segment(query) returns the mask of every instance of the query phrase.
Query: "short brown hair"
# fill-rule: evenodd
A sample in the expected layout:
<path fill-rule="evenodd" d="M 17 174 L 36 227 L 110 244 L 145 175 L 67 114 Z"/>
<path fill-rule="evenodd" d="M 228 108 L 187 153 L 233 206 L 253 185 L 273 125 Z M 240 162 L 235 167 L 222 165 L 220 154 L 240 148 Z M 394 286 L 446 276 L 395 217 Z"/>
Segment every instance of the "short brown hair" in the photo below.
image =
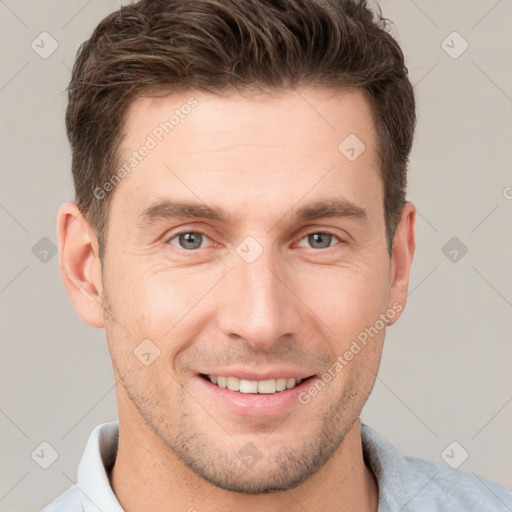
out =
<path fill-rule="evenodd" d="M 78 207 L 95 230 L 103 257 L 108 207 L 113 192 L 99 198 L 93 193 L 113 176 L 119 164 L 118 150 L 122 141 L 125 115 L 132 101 L 154 89 L 165 89 L 169 91 L 196 90 L 220 94 L 229 90 L 256 89 L 266 91 L 285 90 L 299 85 L 338 88 L 354 87 L 364 90 L 370 102 L 378 135 L 380 164 L 384 188 L 384 207 L 388 247 L 391 255 L 394 234 L 404 205 L 408 162 L 416 121 L 414 93 L 399 45 L 387 30 L 388 20 L 370 9 L 364 0 L 142 0 L 131 5 L 124 6 L 101 21 L 91 36 L 79 49 L 68 89 L 66 128 L 72 151 L 72 170 Z"/>

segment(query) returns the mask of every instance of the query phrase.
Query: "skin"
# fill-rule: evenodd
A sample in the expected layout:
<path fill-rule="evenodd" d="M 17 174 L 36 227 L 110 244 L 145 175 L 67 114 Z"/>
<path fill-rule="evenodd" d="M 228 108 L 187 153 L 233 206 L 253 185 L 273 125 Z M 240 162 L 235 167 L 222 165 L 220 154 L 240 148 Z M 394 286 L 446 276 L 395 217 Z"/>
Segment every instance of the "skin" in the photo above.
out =
<path fill-rule="evenodd" d="M 210 395 L 196 373 L 204 369 L 238 365 L 257 369 L 284 364 L 320 376 L 349 348 L 356 336 L 395 305 L 405 306 L 414 241 L 415 207 L 407 202 L 395 235 L 392 257 L 387 253 L 382 180 L 377 162 L 377 139 L 369 104 L 362 92 L 307 88 L 270 95 L 212 95 L 195 91 L 135 100 L 126 121 L 123 158 L 141 146 L 157 125 L 193 96 L 199 104 L 117 185 L 110 205 L 104 262 L 99 261 L 95 233 L 73 203 L 63 204 L 58 215 L 60 263 L 64 282 L 80 318 L 89 325 L 105 329 L 116 382 L 120 430 L 117 460 L 110 476 L 112 487 L 125 511 L 172 510 L 320 511 L 377 511 L 378 487 L 375 477 L 363 461 L 359 417 L 375 382 L 386 331 L 384 327 L 306 406 L 296 402 L 282 414 L 262 416 L 236 414 Z M 140 214 L 158 198 L 192 201 L 221 208 L 231 215 L 229 223 L 209 219 L 165 218 L 141 227 Z M 343 198 L 366 211 L 365 218 L 327 217 L 300 223 L 294 216 L 299 207 L 331 197 Z M 356 134 L 367 148 L 355 161 L 349 161 L 337 148 L 348 134 Z M 161 354 L 147 367 L 134 356 L 134 349 L 147 338 L 159 348 Z M 249 265 L 235 250 L 248 235 L 259 243 L 263 253 Z M 256 446 L 262 457 L 250 469 L 236 455 L 249 442 Z M 206 234 L 192 251 L 176 233 L 196 233 L 198 228 Z M 307 235 L 327 232 L 335 235 L 320 245 Z M 387 327 L 399 319 L 398 311 Z"/>

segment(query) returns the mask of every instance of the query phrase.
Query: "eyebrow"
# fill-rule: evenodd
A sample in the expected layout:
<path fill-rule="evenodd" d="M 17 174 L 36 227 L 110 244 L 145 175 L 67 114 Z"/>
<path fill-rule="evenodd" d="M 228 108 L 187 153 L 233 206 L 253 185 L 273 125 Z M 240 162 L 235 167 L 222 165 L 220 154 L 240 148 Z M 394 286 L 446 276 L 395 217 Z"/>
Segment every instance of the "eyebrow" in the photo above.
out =
<path fill-rule="evenodd" d="M 355 204 L 345 199 L 335 198 L 316 202 L 298 209 L 296 213 L 297 220 L 301 222 L 323 218 L 335 217 L 340 218 L 352 218 L 366 220 L 368 216 L 366 210 Z"/>
<path fill-rule="evenodd" d="M 151 225 L 158 221 L 173 218 L 195 218 L 215 220 L 225 223 L 230 223 L 231 217 L 224 209 L 217 207 L 212 207 L 201 203 L 178 201 L 174 201 L 167 199 L 161 199 L 156 201 L 143 211 L 139 218 L 138 225 L 141 227 L 146 227 Z M 362 220 L 366 220 L 368 216 L 366 210 L 355 204 L 345 199 L 337 198 L 318 200 L 311 204 L 302 207 L 296 210 L 295 215 L 297 221 L 302 222 L 323 218 L 353 218 Z"/>
<path fill-rule="evenodd" d="M 230 217 L 225 211 L 220 208 L 207 206 L 206 204 L 180 201 L 174 201 L 167 199 L 162 199 L 156 201 L 143 211 L 139 218 L 138 224 L 142 226 L 150 225 L 160 220 L 176 217 L 185 218 L 201 218 L 215 220 L 228 223 L 230 221 Z"/>

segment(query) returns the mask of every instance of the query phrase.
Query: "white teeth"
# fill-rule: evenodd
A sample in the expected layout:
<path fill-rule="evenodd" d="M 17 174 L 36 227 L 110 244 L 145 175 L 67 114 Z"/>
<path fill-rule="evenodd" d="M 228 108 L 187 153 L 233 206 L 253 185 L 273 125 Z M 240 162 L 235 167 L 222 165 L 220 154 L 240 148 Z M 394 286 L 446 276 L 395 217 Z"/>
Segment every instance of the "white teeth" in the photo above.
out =
<path fill-rule="evenodd" d="M 290 389 L 301 383 L 303 379 L 287 378 L 268 379 L 259 381 L 242 379 L 232 376 L 212 376 L 208 375 L 208 378 L 212 383 L 217 385 L 222 388 L 226 388 L 232 391 L 238 391 L 242 393 L 250 393 L 271 394 L 289 389 Z"/>
<path fill-rule="evenodd" d="M 270 394 L 276 392 L 276 383 L 275 379 L 270 379 L 268 380 L 258 381 L 257 385 L 257 389 L 258 393 Z"/>
<path fill-rule="evenodd" d="M 279 378 L 277 379 L 276 380 L 276 391 L 283 391 L 286 389 L 287 379 L 285 378 Z"/>
<path fill-rule="evenodd" d="M 239 379 L 236 377 L 227 377 L 227 389 L 234 391 L 239 391 L 240 389 L 240 379 Z"/>
<path fill-rule="evenodd" d="M 253 381 L 241 379 L 240 382 L 240 392 L 245 393 L 257 393 L 258 391 L 258 381 Z"/>

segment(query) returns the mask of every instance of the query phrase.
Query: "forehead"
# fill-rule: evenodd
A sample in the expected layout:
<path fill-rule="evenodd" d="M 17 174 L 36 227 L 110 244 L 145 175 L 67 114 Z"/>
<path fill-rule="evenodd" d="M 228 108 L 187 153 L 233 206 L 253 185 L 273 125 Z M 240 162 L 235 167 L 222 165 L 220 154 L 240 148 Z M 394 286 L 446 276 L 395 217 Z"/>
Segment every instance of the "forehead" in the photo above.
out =
<path fill-rule="evenodd" d="M 192 133 L 198 137 L 191 141 L 194 152 L 211 149 L 209 142 L 218 145 L 220 134 L 226 135 L 239 145 L 244 144 L 248 146 L 258 143 L 272 146 L 274 142 L 293 145 L 299 142 L 308 149 L 332 148 L 332 144 L 350 134 L 357 135 L 368 146 L 374 145 L 374 126 L 370 104 L 362 89 L 330 89 L 317 87 L 291 89 L 269 92 L 246 91 L 241 94 L 235 91 L 218 94 L 213 94 L 191 90 L 173 94 L 164 91 L 135 99 L 128 108 L 124 128 L 123 149 L 136 148 L 142 136 L 150 136 L 160 143 L 171 133 L 178 137 L 181 132 Z M 231 140 L 224 139 L 226 148 Z M 303 140 L 306 133 L 308 140 Z M 244 130 L 238 131 L 241 126 Z"/>
<path fill-rule="evenodd" d="M 340 193 L 351 201 L 369 190 L 374 199 L 383 196 L 377 154 L 377 143 L 370 104 L 362 91 L 302 88 L 266 94 L 232 92 L 220 95 L 194 91 L 138 97 L 131 105 L 127 113 L 120 155 L 120 166 L 125 166 L 124 176 L 114 192 L 125 197 L 125 207 L 131 210 L 144 207 L 158 196 L 184 197 L 211 202 L 214 197 L 216 204 L 228 202 L 234 206 L 262 206 L 261 194 L 274 204 L 299 201 L 303 196 L 328 191 L 332 196 Z"/>

